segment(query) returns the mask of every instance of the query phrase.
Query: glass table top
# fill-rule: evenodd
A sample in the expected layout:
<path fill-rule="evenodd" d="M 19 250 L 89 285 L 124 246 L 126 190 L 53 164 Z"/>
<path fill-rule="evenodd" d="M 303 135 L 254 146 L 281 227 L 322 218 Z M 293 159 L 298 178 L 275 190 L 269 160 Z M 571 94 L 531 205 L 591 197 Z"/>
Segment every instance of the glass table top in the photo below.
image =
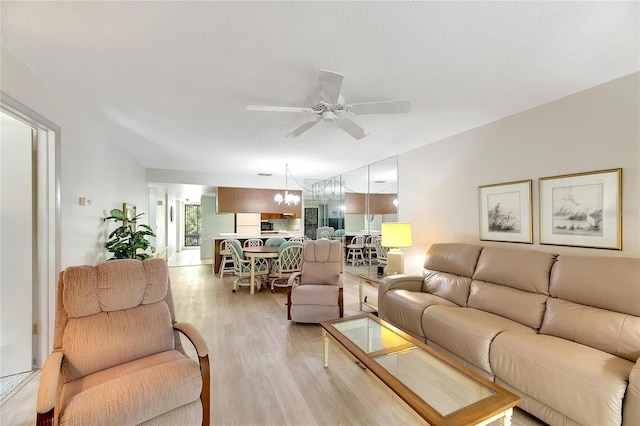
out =
<path fill-rule="evenodd" d="M 398 334 L 394 330 L 367 316 L 333 322 L 330 325 L 337 330 L 416 395 L 435 410 L 443 417 L 497 394 L 495 391 L 455 368 Z"/>

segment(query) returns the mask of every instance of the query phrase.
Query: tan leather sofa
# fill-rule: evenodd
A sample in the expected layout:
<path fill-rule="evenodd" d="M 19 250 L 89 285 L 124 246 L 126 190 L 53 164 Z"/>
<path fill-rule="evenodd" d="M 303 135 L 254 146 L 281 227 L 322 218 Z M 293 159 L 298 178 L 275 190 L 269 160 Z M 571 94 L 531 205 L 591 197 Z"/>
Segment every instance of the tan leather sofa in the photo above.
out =
<path fill-rule="evenodd" d="M 549 424 L 576 425 L 640 425 L 640 259 L 625 258 L 568 256 L 521 249 L 502 249 L 463 244 L 433 244 L 426 254 L 423 276 L 397 275 L 384 278 L 379 288 L 378 299 L 379 316 L 471 369 L 480 373 L 522 397 L 521 408 Z"/>

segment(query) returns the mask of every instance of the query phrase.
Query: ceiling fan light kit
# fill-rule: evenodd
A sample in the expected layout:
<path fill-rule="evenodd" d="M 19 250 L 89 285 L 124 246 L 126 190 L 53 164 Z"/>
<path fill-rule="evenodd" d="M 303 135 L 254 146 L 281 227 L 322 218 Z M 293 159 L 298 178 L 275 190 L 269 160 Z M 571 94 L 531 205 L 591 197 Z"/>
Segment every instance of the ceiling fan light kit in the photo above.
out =
<path fill-rule="evenodd" d="M 356 139 L 361 139 L 369 135 L 368 131 L 364 129 L 347 117 L 354 115 L 377 114 L 388 114 L 409 113 L 411 109 L 411 100 L 400 100 L 347 104 L 341 93 L 343 75 L 334 71 L 320 70 L 319 85 L 320 102 L 311 108 L 270 106 L 248 105 L 247 110 L 256 111 L 279 112 L 290 112 L 314 114 L 314 119 L 305 123 L 285 136 L 290 137 L 298 137 L 313 127 L 320 121 L 335 123 L 346 132 Z"/>

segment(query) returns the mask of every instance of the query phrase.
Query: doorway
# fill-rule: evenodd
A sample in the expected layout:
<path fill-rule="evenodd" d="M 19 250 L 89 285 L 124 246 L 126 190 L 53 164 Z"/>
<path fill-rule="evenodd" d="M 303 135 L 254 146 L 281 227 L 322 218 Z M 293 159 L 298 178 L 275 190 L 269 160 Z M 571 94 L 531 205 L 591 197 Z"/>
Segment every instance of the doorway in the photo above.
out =
<path fill-rule="evenodd" d="M 21 181 L 21 190 L 17 197 L 11 196 L 11 201 L 5 204 L 5 187 L 2 188 L 2 212 L 0 219 L 2 230 L 2 248 L 0 252 L 2 276 L 2 335 L 3 375 L 13 372 L 14 367 L 8 365 L 5 372 L 5 352 L 14 354 L 14 345 L 21 347 L 16 352 L 19 365 L 16 371 L 26 369 L 29 374 L 33 368 L 40 368 L 52 348 L 55 313 L 55 300 L 57 276 L 61 268 L 60 175 L 60 128 L 56 125 L 11 97 L 0 91 L 0 115 L 16 121 L 25 129 L 25 136 L 18 152 L 7 150 L 10 138 L 5 138 L 4 125 L 2 133 L 2 173 L 15 167 L 14 158 L 30 171 L 23 176 L 27 181 Z M 19 253 L 21 265 L 18 272 L 9 272 L 15 260 L 10 257 L 11 252 Z M 3 327 L 7 325 L 20 329 L 18 336 L 6 335 Z M 5 307 L 14 303 L 27 309 L 17 313 Z M 17 244 L 24 244 L 18 251 Z M 13 174 L 9 181 L 13 185 Z M 19 321 L 20 327 L 14 327 Z"/>
<path fill-rule="evenodd" d="M 2 238 L 0 249 L 0 286 L 1 290 L 0 306 L 0 360 L 0 391 L 3 395 L 15 384 L 19 384 L 21 376 L 25 378 L 31 372 L 33 365 L 34 342 L 32 338 L 33 310 L 34 230 L 34 196 L 35 190 L 33 156 L 37 134 L 31 127 L 4 113 L 0 113 L 1 128 L 0 133 L 0 226 Z"/>

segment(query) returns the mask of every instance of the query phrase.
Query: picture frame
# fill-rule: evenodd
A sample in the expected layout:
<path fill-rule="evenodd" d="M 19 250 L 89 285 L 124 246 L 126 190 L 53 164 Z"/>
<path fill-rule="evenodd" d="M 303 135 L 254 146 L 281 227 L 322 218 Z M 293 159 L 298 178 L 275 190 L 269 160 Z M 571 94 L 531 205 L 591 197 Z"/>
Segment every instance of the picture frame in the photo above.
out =
<path fill-rule="evenodd" d="M 540 226 L 540 244 L 622 250 L 622 168 L 540 178 L 539 208 Z"/>
<path fill-rule="evenodd" d="M 526 180 L 480 186 L 478 190 L 479 202 L 479 223 L 480 229 L 479 233 L 481 241 L 494 241 L 533 244 L 532 201 L 532 179 Z"/>

